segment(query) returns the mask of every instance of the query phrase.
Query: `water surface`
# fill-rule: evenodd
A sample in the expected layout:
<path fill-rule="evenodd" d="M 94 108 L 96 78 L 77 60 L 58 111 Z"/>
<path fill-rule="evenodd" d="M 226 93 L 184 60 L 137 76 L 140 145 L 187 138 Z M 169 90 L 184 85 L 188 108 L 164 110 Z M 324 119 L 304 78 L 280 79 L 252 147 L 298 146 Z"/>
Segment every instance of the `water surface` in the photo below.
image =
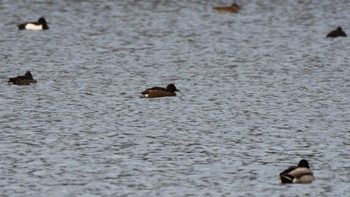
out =
<path fill-rule="evenodd" d="M 158 0 L 142 1 L 132 0 L 119 2 L 64 0 L 66 1 L 0 2 L 1 29 L 0 38 L 1 78 L 0 109 L 0 196 L 294 196 L 346 196 L 350 191 L 350 140 L 349 131 L 350 125 L 349 38 L 326 39 L 326 34 L 340 25 L 349 34 L 348 24 L 350 1 L 321 2 L 311 1 L 258 1 L 250 0 L 238 2 L 242 9 L 238 14 L 218 14 L 212 12 L 212 7 L 231 4 L 226 1 L 164 1 Z M 308 159 L 316 177 L 315 183 L 304 185 L 279 185 L 277 175 L 289 165 L 296 165 L 301 158 Z M 177 97 L 141 99 L 139 93 L 150 86 L 164 86 L 174 82 L 180 91 Z M 51 29 L 47 31 L 18 31 L 16 25 L 25 21 L 34 21 L 44 15 Z M 7 85 L 8 78 L 24 74 L 29 69 L 38 83 L 30 86 Z"/>

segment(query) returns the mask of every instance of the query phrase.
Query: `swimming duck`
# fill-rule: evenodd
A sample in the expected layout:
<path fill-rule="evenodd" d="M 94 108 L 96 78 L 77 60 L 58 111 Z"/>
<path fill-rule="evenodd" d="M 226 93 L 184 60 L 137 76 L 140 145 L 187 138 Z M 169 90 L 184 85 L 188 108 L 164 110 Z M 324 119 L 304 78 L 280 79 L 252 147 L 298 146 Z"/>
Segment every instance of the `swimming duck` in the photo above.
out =
<path fill-rule="evenodd" d="M 237 13 L 239 11 L 240 7 L 235 3 L 234 2 L 231 6 L 225 7 L 215 7 L 213 8 L 215 12 L 220 13 Z"/>
<path fill-rule="evenodd" d="M 347 36 L 345 32 L 344 32 L 340 26 L 338 26 L 336 30 L 332 31 L 326 35 L 328 36 L 326 37 L 345 37 Z"/>
<path fill-rule="evenodd" d="M 18 25 L 19 30 L 48 30 L 49 28 L 46 22 L 46 20 L 42 17 L 40 17 L 37 22 L 29 22 Z"/>
<path fill-rule="evenodd" d="M 304 159 L 303 159 L 299 162 L 298 166 L 292 166 L 280 173 L 279 178 L 281 184 L 290 183 L 310 183 L 315 180 L 315 176 L 314 178 L 313 173 L 310 169 L 308 161 Z"/>
<path fill-rule="evenodd" d="M 142 97 L 143 98 L 148 98 L 161 97 L 172 96 L 176 96 L 176 95 L 175 91 L 179 91 L 175 86 L 175 85 L 171 83 L 166 88 L 160 87 L 155 87 L 149 88 L 142 92 L 141 91 Z"/>
<path fill-rule="evenodd" d="M 8 82 L 12 83 L 16 85 L 29 85 L 31 83 L 37 83 L 37 81 L 35 79 L 34 80 L 30 71 L 27 71 L 24 76 L 19 76 L 11 78 L 10 77 Z"/>

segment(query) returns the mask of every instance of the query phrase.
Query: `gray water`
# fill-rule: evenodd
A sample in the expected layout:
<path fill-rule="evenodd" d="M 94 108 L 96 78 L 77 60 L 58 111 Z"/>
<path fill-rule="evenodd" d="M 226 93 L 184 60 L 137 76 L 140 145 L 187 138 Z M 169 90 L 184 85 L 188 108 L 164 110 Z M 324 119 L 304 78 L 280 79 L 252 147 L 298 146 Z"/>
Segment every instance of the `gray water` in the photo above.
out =
<path fill-rule="evenodd" d="M 0 125 L 0 196 L 347 196 L 350 191 L 350 97 L 349 38 L 326 39 L 328 32 L 340 25 L 349 35 L 350 1 L 295 1 L 257 0 L 237 1 L 242 10 L 237 14 L 218 14 L 212 12 L 212 7 L 230 5 L 231 1 L 173 0 L 84 1 L 80 0 L 40 1 L 5 1 L 0 1 L 0 56 L 1 60 Z M 308 160 L 317 180 L 310 185 L 279 185 L 278 174 L 290 165 L 296 165 L 302 157 Z M 164 86 L 173 82 L 181 92 L 176 97 L 141 99 L 140 92 L 151 86 Z M 36 20 L 44 15 L 51 28 L 47 31 L 17 31 L 16 23 Z M 8 78 L 24 74 L 29 69 L 38 83 L 27 86 L 15 86 L 7 83 Z"/>

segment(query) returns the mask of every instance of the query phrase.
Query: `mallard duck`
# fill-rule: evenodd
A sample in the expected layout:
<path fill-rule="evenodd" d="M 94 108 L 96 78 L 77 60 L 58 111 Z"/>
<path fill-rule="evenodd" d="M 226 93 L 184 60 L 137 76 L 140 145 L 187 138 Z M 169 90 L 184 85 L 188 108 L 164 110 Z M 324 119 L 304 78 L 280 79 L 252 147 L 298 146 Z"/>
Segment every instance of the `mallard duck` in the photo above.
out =
<path fill-rule="evenodd" d="M 148 98 L 161 97 L 172 96 L 176 96 L 176 95 L 175 91 L 179 91 L 175 86 L 174 84 L 169 84 L 166 88 L 160 87 L 155 87 L 149 88 L 142 92 L 141 91 L 142 97 L 143 98 Z"/>
<path fill-rule="evenodd" d="M 313 173 L 310 169 L 308 161 L 304 159 L 303 159 L 299 162 L 298 166 L 292 166 L 280 173 L 279 178 L 281 184 L 290 183 L 310 183 L 315 180 L 315 176 L 314 178 Z"/>

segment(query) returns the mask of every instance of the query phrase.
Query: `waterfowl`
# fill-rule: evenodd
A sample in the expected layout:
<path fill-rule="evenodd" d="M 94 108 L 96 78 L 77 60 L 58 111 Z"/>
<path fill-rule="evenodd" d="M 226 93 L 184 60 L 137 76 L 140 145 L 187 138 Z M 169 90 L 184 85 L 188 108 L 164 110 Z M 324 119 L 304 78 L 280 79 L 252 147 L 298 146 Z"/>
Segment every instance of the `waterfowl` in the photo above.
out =
<path fill-rule="evenodd" d="M 310 183 L 315 180 L 315 176 L 314 178 L 313 173 L 310 169 L 308 161 L 304 159 L 303 159 L 299 162 L 298 166 L 292 166 L 280 173 L 279 178 L 281 184 L 290 183 Z"/>
<path fill-rule="evenodd" d="M 223 7 L 214 7 L 213 10 L 218 13 L 237 13 L 239 11 L 240 7 L 235 3 L 234 2 L 231 6 Z"/>
<path fill-rule="evenodd" d="M 155 87 L 149 88 L 142 92 L 141 91 L 142 97 L 143 98 L 148 98 L 161 97 L 172 96 L 176 96 L 176 95 L 175 91 L 179 91 L 175 86 L 175 85 L 171 83 L 166 88 L 160 87 Z"/>
<path fill-rule="evenodd" d="M 31 83 L 37 83 L 37 81 L 35 79 L 34 80 L 30 71 L 27 71 L 24 76 L 19 76 L 11 78 L 10 77 L 8 83 L 12 83 L 16 85 L 29 85 Z"/>
<path fill-rule="evenodd" d="M 29 22 L 18 25 L 19 30 L 48 30 L 49 28 L 46 22 L 45 18 L 41 17 L 40 17 L 37 22 Z"/>
<path fill-rule="evenodd" d="M 338 26 L 336 30 L 332 31 L 326 35 L 328 36 L 326 37 L 345 37 L 347 36 L 345 32 L 344 32 L 340 26 Z"/>

